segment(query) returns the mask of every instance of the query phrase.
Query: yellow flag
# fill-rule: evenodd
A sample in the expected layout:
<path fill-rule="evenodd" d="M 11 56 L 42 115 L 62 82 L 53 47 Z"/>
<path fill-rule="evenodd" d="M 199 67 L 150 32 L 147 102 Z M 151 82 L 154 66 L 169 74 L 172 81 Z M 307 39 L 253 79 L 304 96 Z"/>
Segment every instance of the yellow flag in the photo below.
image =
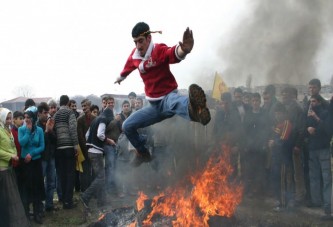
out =
<path fill-rule="evenodd" d="M 214 83 L 212 93 L 212 98 L 217 99 L 215 100 L 220 100 L 221 98 L 221 94 L 228 91 L 228 88 L 224 81 L 223 81 L 221 76 L 220 74 L 216 72 L 215 75 Z"/>

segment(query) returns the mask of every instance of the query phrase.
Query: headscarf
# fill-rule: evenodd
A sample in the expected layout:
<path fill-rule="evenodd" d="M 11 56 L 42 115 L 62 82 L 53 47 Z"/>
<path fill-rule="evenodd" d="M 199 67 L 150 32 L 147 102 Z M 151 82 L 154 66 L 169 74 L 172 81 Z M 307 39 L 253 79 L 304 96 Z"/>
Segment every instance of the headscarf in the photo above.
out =
<path fill-rule="evenodd" d="M 27 108 L 25 112 L 25 114 L 27 114 L 31 120 L 32 122 L 32 127 L 31 132 L 34 132 L 36 128 L 37 114 L 37 108 L 34 106 L 30 106 L 32 107 Z"/>
<path fill-rule="evenodd" d="M 11 114 L 11 111 L 9 109 L 5 108 L 0 108 L 0 126 L 4 128 L 7 126 L 5 126 L 7 117 L 10 112 Z"/>

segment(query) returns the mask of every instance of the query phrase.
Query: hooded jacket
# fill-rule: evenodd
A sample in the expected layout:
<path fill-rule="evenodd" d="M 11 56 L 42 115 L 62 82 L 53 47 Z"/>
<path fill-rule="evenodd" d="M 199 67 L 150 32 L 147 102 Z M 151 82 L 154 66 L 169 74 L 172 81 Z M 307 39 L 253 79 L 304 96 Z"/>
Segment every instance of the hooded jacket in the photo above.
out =
<path fill-rule="evenodd" d="M 9 167 L 11 162 L 10 161 L 13 155 L 16 155 L 17 153 L 14 141 L 14 139 L 10 130 L 6 128 L 5 124 L 8 114 L 12 112 L 11 111 L 5 108 L 0 108 L 0 168 L 2 169 L 7 168 Z"/>

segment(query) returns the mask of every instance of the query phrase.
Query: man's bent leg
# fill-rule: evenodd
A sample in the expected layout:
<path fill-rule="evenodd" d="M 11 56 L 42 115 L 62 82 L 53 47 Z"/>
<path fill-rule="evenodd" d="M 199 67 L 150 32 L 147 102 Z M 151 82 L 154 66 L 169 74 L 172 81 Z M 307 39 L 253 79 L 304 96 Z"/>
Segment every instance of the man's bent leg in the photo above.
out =
<path fill-rule="evenodd" d="M 140 136 L 137 130 L 140 128 L 144 128 L 153 124 L 159 122 L 163 119 L 160 114 L 158 109 L 154 106 L 147 106 L 135 112 L 127 118 L 123 124 L 123 130 L 128 139 L 131 143 L 137 150 L 140 154 L 146 151 L 145 142 L 146 142 L 144 138 Z"/>
<path fill-rule="evenodd" d="M 159 105 L 160 101 L 159 101 L 150 106 L 148 106 L 135 112 L 127 118 L 123 124 L 123 130 L 128 139 L 131 143 L 136 149 L 137 153 L 136 159 L 133 160 L 132 164 L 134 167 L 138 167 L 140 165 L 144 162 L 149 162 L 152 160 L 151 155 L 145 145 L 146 139 L 139 135 L 137 129 L 142 128 L 149 126 L 153 124 L 161 121 L 164 119 L 160 113 Z"/>

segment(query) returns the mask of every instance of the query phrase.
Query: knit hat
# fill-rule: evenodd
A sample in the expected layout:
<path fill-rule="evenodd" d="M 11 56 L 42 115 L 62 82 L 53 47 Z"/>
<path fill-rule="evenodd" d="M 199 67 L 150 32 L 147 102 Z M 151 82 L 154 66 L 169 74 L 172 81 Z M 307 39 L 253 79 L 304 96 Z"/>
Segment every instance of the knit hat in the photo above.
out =
<path fill-rule="evenodd" d="M 149 25 L 147 23 L 143 22 L 139 22 L 133 27 L 132 32 L 132 37 L 135 38 L 136 38 L 140 36 L 147 36 L 152 33 L 158 33 L 162 34 L 162 31 L 150 31 Z"/>

